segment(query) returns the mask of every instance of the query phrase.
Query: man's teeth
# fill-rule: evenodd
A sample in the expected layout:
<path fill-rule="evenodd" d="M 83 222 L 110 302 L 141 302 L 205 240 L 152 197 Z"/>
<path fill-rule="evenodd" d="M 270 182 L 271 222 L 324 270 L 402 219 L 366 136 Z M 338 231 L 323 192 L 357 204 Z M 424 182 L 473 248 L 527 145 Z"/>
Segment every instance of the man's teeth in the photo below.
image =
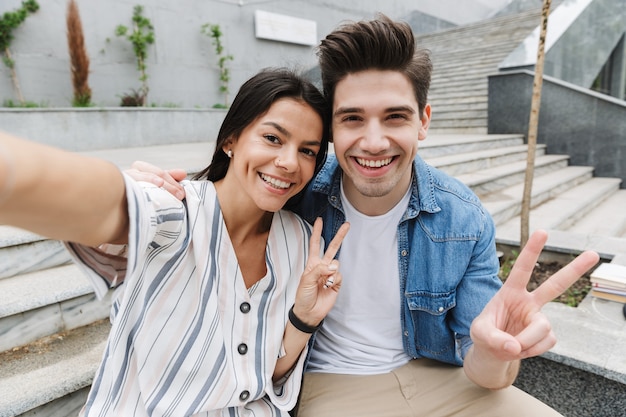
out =
<path fill-rule="evenodd" d="M 371 168 L 378 168 L 390 164 L 392 160 L 392 158 L 388 158 L 380 160 L 372 160 L 366 159 L 356 158 L 356 160 L 359 165 Z"/>
<path fill-rule="evenodd" d="M 283 189 L 288 189 L 291 184 L 287 182 L 281 181 L 271 177 L 265 174 L 261 174 L 261 178 L 266 182 L 273 186 L 273 187 Z"/>

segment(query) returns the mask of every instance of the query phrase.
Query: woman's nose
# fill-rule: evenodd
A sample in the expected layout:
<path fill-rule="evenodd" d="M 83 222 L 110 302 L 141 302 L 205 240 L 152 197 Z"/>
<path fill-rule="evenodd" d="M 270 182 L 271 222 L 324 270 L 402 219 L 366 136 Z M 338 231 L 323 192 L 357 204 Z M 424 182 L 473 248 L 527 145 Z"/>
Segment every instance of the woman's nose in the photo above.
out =
<path fill-rule="evenodd" d="M 297 151 L 289 150 L 281 151 L 274 161 L 276 167 L 284 169 L 288 171 L 288 172 L 292 172 L 296 170 L 298 165 Z"/>

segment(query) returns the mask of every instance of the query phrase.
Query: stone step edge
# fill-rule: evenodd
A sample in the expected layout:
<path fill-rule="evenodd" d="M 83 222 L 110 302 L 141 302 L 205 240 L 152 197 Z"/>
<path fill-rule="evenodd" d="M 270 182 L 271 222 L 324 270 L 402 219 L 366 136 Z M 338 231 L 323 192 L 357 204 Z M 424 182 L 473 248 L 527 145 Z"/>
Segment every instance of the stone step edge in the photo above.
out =
<path fill-rule="evenodd" d="M 75 263 L 70 263 L 65 265 L 49 268 L 14 276 L 0 280 L 0 319 L 6 317 L 32 310 L 52 304 L 58 303 L 94 292 L 92 286 L 84 274 Z"/>
<path fill-rule="evenodd" d="M 530 216 L 530 229 L 554 229 L 572 231 L 569 227 L 574 227 L 577 220 L 605 201 L 608 195 L 618 190 L 618 180 L 614 178 L 602 177 L 593 177 L 587 181 L 571 186 L 567 189 L 552 196 L 538 204 L 532 206 Z M 520 213 L 518 212 L 507 220 L 497 224 L 497 236 L 509 236 L 513 239 L 519 240 L 520 226 Z"/>
<path fill-rule="evenodd" d="M 626 346 L 626 322 L 622 314 L 623 304 L 611 301 L 598 299 L 589 294 L 576 308 L 559 303 L 548 303 L 543 310 L 550 320 L 558 341 L 556 345 L 542 356 L 549 360 L 601 376 L 626 385 L 626 363 L 623 359 L 624 346 Z M 610 264 L 615 265 L 626 266 L 626 251 L 614 254 Z"/>
<path fill-rule="evenodd" d="M 471 188 L 476 187 L 500 180 L 507 177 L 512 177 L 518 174 L 525 174 L 526 168 L 526 161 L 522 160 L 515 162 L 511 162 L 507 164 L 499 165 L 462 174 L 455 175 L 455 177 L 463 183 Z M 543 175 L 543 170 L 555 166 L 560 167 L 554 170 L 563 169 L 567 167 L 569 157 L 565 155 L 553 155 L 538 155 L 535 161 L 535 174 L 539 177 Z M 498 189 L 506 188 L 511 185 L 500 187 Z"/>
<path fill-rule="evenodd" d="M 79 390 L 90 385 L 101 361 L 110 327 L 107 319 L 102 321 L 48 338 L 38 346 L 30 345 L 32 351 L 16 352 L 7 352 L 0 354 L 0 372 L 3 376 L 0 380 L 0 417 L 12 417 L 29 411 Z"/>
<path fill-rule="evenodd" d="M 551 229 L 545 229 L 549 236 L 544 247 L 544 252 L 552 252 L 558 254 L 570 254 L 575 256 L 587 250 L 592 250 L 598 253 L 601 259 L 606 260 L 612 260 L 622 254 L 626 254 L 626 238 L 601 236 L 601 235 L 576 233 L 575 231 L 567 231 Z M 519 247 L 519 237 L 515 237 L 499 235 L 496 227 L 496 244 L 512 247 Z"/>
<path fill-rule="evenodd" d="M 506 158 L 512 155 L 524 155 L 519 159 L 525 161 L 528 145 L 519 145 L 517 146 L 507 146 L 496 148 L 490 148 L 482 150 L 465 152 L 446 155 L 424 159 L 428 164 L 438 168 L 453 165 L 463 164 L 469 162 L 488 159 L 496 161 L 500 158 L 505 158 L 506 162 L 501 163 L 506 164 L 510 163 Z M 537 157 L 542 155 L 546 148 L 546 145 L 537 145 Z M 500 165 L 494 161 L 493 166 Z"/>
<path fill-rule="evenodd" d="M 531 210 L 541 206 L 545 202 L 549 201 L 555 197 L 552 196 L 561 194 L 564 190 L 568 190 L 593 179 L 592 174 L 593 168 L 582 166 L 568 166 L 553 173 L 548 173 L 541 175 L 541 180 L 535 178 L 531 191 Z M 524 185 L 522 181 L 513 185 L 493 193 L 482 196 L 481 200 L 485 208 L 493 218 L 497 226 L 501 227 L 512 218 L 519 215 L 521 208 L 523 189 Z"/>

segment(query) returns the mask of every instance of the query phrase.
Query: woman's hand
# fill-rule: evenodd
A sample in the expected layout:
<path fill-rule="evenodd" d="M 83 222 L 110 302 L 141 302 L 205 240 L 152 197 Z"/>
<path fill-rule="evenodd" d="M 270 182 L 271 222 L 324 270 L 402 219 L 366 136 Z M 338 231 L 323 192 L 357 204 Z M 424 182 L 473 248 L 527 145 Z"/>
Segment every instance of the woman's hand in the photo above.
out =
<path fill-rule="evenodd" d="M 167 171 L 149 163 L 141 161 L 134 161 L 130 169 L 123 171 L 136 181 L 148 182 L 166 190 L 180 200 L 184 199 L 185 195 L 184 188 L 178 183 L 187 177 L 184 169 L 172 169 Z"/>
<path fill-rule="evenodd" d="M 337 298 L 342 279 L 338 269 L 339 263 L 334 258 L 349 228 L 349 223 L 344 223 L 330 243 L 325 253 L 320 257 L 320 251 L 322 228 L 322 221 L 319 217 L 314 224 L 313 231 L 310 241 L 309 257 L 298 287 L 293 312 L 298 320 L 313 328 L 317 327 L 333 306 Z M 310 338 L 311 333 L 305 330 L 300 330 L 292 323 L 288 321 L 283 338 L 283 346 L 286 354 L 278 359 L 274 371 L 273 378 L 275 382 L 284 380 L 292 372 L 297 361 Z"/>
<path fill-rule="evenodd" d="M 308 261 L 297 291 L 294 307 L 294 313 L 303 322 L 313 327 L 317 326 L 328 313 L 335 303 L 341 285 L 342 277 L 338 270 L 339 264 L 334 258 L 340 247 L 343 240 L 349 229 L 349 223 L 344 223 L 333 238 L 324 254 L 320 254 L 322 228 L 323 224 L 320 217 L 314 223 L 312 235 L 310 239 L 310 247 Z"/>

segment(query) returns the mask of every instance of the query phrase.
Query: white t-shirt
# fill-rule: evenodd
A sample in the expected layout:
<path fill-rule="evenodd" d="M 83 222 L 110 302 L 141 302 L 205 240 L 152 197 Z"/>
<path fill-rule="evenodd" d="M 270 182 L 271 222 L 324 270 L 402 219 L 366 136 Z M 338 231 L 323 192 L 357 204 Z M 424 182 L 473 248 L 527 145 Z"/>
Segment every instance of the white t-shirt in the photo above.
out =
<path fill-rule="evenodd" d="M 103 360 L 93 382 L 92 389 L 81 415 L 90 416 L 286 416 L 297 400 L 305 355 L 301 356 L 291 377 L 280 387 L 273 386 L 272 377 L 277 359 L 284 354 L 282 340 L 289 310 L 293 302 L 309 249 L 310 226 L 293 213 L 281 211 L 274 214 L 266 249 L 267 275 L 247 290 L 221 213 L 213 182 L 183 182 L 186 193 L 186 201 L 180 202 L 162 189 L 126 178 L 130 223 L 128 258 L 109 255 L 95 249 L 68 243 L 69 251 L 91 278 L 99 292 L 123 281 L 113 305 L 112 328 Z"/>
<path fill-rule="evenodd" d="M 350 229 L 341 246 L 339 258 L 343 281 L 336 304 L 325 319 L 323 326 L 316 335 L 307 371 L 352 374 L 376 374 L 388 372 L 408 362 L 410 358 L 404 351 L 402 343 L 401 312 L 401 300 L 398 265 L 397 226 L 407 208 L 410 197 L 409 190 L 398 204 L 391 211 L 379 216 L 367 216 L 357 211 L 349 202 L 345 196 L 342 183 L 341 193 L 342 203 Z"/>

